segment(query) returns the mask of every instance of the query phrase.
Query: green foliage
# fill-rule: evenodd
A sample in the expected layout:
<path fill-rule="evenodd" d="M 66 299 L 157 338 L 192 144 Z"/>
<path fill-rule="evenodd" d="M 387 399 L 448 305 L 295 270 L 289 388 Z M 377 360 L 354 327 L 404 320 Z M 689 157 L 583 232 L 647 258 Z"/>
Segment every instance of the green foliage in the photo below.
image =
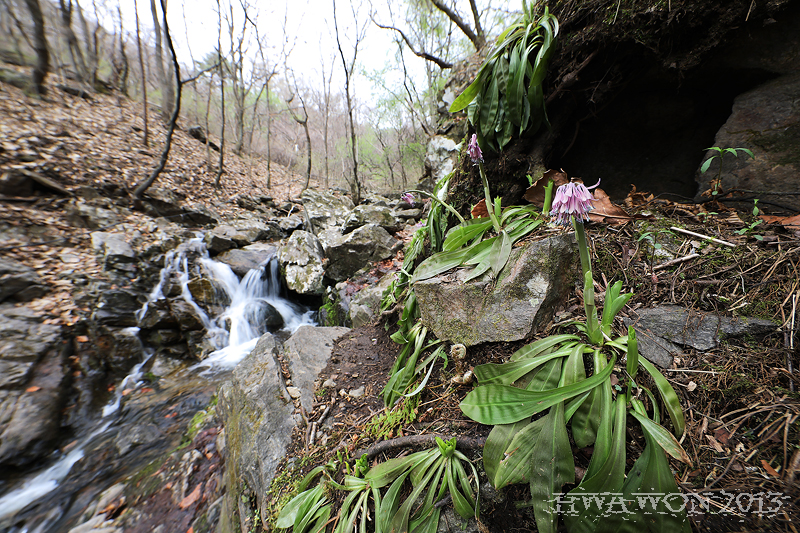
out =
<path fill-rule="evenodd" d="M 640 366 L 652 377 L 671 419 L 676 437 L 684 434 L 685 422 L 678 398 L 673 388 L 653 365 L 638 355 L 638 342 L 634 330 L 630 327 L 627 337 L 611 338 L 611 323 L 632 294 L 620 294 L 621 281 L 607 288 L 605 305 L 599 322 L 594 305 L 591 271 L 586 270 L 584 292 L 587 323 L 574 323 L 578 330 L 588 336 L 590 344 L 582 343 L 578 335 L 562 334 L 541 339 L 515 352 L 507 363 L 480 365 L 474 369 L 480 385 L 468 394 L 459 407 L 465 415 L 483 424 L 495 425 L 484 446 L 484 467 L 491 483 L 498 488 L 514 483 L 529 483 L 538 531 L 556 532 L 556 514 L 552 497 L 559 494 L 564 484 L 574 482 L 574 464 L 567 428 L 571 428 L 574 441 L 580 448 L 594 444 L 594 452 L 584 479 L 567 497 L 576 515 L 564 516 L 569 531 L 616 531 L 628 527 L 627 521 L 607 530 L 604 515 L 613 499 L 639 490 L 669 494 L 678 492 L 664 453 L 689 464 L 689 458 L 674 436 L 658 424 L 659 412 L 653 395 L 645 389 L 653 404 L 654 422 L 633 393 L 641 388 L 634 381 Z M 626 416 L 629 412 L 639 422 L 647 438 L 648 448 L 635 466 L 648 483 L 646 488 L 635 474 L 625 478 Z M 662 502 L 651 508 L 635 509 L 623 515 L 641 528 L 652 521 L 667 524 L 676 531 L 689 527 L 685 512 L 666 512 Z M 627 379 L 618 375 L 617 398 L 613 400 L 611 379 L 615 363 L 624 354 L 627 358 Z M 583 357 L 591 352 L 594 372 L 587 377 Z M 530 417 L 546 411 L 545 415 L 535 420 Z M 603 354 L 604 349 L 610 352 L 610 358 Z"/>
<path fill-rule="evenodd" d="M 707 172 L 710 166 L 715 159 L 719 159 L 719 170 L 713 184 L 712 196 L 717 196 L 719 193 L 719 188 L 722 169 L 722 160 L 725 154 L 730 154 L 738 158 L 738 152 L 740 151 L 748 155 L 754 160 L 754 155 L 751 150 L 744 148 L 727 148 L 723 149 L 718 147 L 710 147 L 705 150 L 717 152 L 707 159 L 701 166 L 700 170 L 703 174 Z"/>
<path fill-rule="evenodd" d="M 764 221 L 760 219 L 755 219 L 751 224 L 735 232 L 739 235 L 743 235 L 748 234 L 751 232 L 759 225 Z M 755 199 L 753 208 L 752 213 L 754 217 L 758 216 L 760 212 L 759 208 L 757 207 L 758 199 Z M 760 241 L 763 241 L 763 236 L 759 235 L 755 235 L 754 238 Z"/>
<path fill-rule="evenodd" d="M 368 434 L 372 435 L 376 440 L 382 440 L 391 438 L 396 434 L 397 430 L 415 421 L 418 415 L 417 410 L 419 403 L 419 395 L 412 396 L 403 398 L 389 410 L 382 414 L 373 418 L 367 425 L 366 429 Z"/>
<path fill-rule="evenodd" d="M 321 473 L 323 477 L 317 485 L 301 492 L 283 507 L 276 522 L 278 528 L 290 528 L 297 533 L 322 531 L 331 515 L 326 493 L 332 490 L 349 491 L 335 519 L 334 533 L 366 533 L 368 520 L 374 515 L 374 533 L 384 533 L 406 531 L 435 532 L 441 510 L 436 504 L 449 493 L 455 509 L 463 519 L 478 515 L 478 473 L 468 458 L 456 449 L 456 439 L 445 442 L 437 437 L 435 447 L 405 456 L 389 460 L 370 468 L 366 455 L 357 460 L 352 474 L 345 474 L 343 484 L 336 483 L 330 476 L 331 467 L 318 467 L 308 475 L 301 489 L 312 479 Z M 411 493 L 402 490 L 407 480 L 411 482 Z M 465 463 L 469 465 L 472 476 L 467 475 Z"/>
<path fill-rule="evenodd" d="M 548 60 L 554 51 L 558 28 L 558 22 L 545 6 L 543 14 L 539 15 L 537 2 L 528 3 L 523 0 L 523 14 L 498 37 L 496 45 L 481 67 L 475 80 L 451 105 L 450 112 L 456 112 L 469 106 L 468 116 L 477 133 L 480 147 L 497 152 L 501 151 L 510 141 L 513 136 L 520 136 L 526 132 L 535 133 L 547 120 L 542 85 L 546 73 Z"/>

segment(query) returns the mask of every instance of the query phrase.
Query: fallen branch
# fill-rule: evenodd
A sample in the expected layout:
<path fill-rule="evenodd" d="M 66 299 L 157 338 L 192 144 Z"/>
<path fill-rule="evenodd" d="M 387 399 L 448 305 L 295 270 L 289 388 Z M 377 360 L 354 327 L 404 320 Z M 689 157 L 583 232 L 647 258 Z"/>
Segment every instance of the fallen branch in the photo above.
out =
<path fill-rule="evenodd" d="M 359 458 L 365 454 L 369 460 L 381 453 L 397 448 L 401 448 L 425 445 L 434 443 L 436 437 L 446 440 L 454 438 L 439 434 L 425 434 L 421 435 L 415 435 L 405 436 L 379 442 L 366 449 L 359 450 L 353 457 Z M 472 450 L 482 448 L 485 443 L 485 437 L 478 438 L 464 437 L 456 437 L 456 447 L 461 450 Z"/>
<path fill-rule="evenodd" d="M 677 232 L 693 236 L 707 240 L 709 240 L 716 243 L 735 248 L 737 245 L 729 242 L 705 235 L 697 233 L 687 230 L 673 226 L 671 226 L 670 229 Z"/>
<path fill-rule="evenodd" d="M 698 257 L 701 255 L 694 253 L 686 256 L 668 261 L 653 268 L 653 271 L 661 270 L 690 260 Z"/>

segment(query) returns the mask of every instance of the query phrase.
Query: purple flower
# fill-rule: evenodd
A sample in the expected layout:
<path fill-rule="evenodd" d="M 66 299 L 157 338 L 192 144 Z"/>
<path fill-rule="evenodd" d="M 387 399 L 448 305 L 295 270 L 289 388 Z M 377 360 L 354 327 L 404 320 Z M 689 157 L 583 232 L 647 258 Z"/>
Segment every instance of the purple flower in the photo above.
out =
<path fill-rule="evenodd" d="M 401 194 L 401 199 L 407 203 L 412 207 L 414 207 L 415 203 L 415 199 L 412 193 L 408 192 L 407 192 L 402 195 Z"/>
<path fill-rule="evenodd" d="M 468 145 L 467 151 L 470 158 L 474 165 L 480 163 L 478 162 L 483 162 L 482 152 L 478 144 L 477 135 L 473 134 L 470 141 Z"/>
<path fill-rule="evenodd" d="M 588 189 L 596 187 L 599 183 L 589 188 L 579 181 L 572 181 L 559 187 L 552 202 L 552 207 L 550 214 L 555 217 L 555 223 L 566 226 L 571 225 L 571 217 L 574 216 L 577 222 L 589 221 L 588 212 L 593 209 L 592 203 L 595 199 Z"/>

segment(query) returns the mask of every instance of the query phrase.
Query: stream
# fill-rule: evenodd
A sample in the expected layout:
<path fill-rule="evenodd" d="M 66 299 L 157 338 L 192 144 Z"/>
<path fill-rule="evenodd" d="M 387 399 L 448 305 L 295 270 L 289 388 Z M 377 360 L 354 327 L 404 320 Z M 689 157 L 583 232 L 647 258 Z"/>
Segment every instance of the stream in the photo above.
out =
<path fill-rule="evenodd" d="M 67 532 L 74 527 L 88 506 L 107 488 L 123 481 L 179 445 L 189 422 L 198 411 L 208 406 L 219 384 L 227 378 L 232 368 L 252 350 L 260 336 L 269 329 L 286 337 L 303 325 L 315 325 L 316 311 L 287 300 L 280 275 L 278 262 L 274 257 L 239 279 L 229 266 L 210 258 L 200 237 L 190 240 L 168 253 L 157 284 L 150 293 L 147 301 L 137 313 L 139 320 L 147 311 L 148 306 L 164 298 L 164 288 L 170 279 L 179 281 L 182 298 L 190 305 L 205 327 L 205 340 L 215 349 L 200 363 L 154 356 L 153 348 L 143 346 L 144 356 L 116 386 L 110 400 L 95 413 L 86 429 L 61 446 L 46 463 L 5 483 L 0 489 L 0 532 L 17 533 Z M 195 302 L 188 287 L 190 279 L 199 275 L 211 280 L 224 291 L 228 305 L 213 317 Z M 140 328 L 128 328 L 125 333 L 137 335 Z M 152 382 L 144 376 L 160 376 Z"/>

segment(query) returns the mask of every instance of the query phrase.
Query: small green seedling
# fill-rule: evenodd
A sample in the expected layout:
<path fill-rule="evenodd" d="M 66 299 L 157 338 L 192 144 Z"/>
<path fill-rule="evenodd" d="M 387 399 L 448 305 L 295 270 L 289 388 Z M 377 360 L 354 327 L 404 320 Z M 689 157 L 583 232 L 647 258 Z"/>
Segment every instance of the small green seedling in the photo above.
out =
<path fill-rule="evenodd" d="M 719 186 L 722 169 L 722 159 L 725 154 L 728 153 L 738 158 L 738 151 L 741 151 L 748 155 L 754 159 L 754 155 L 752 151 L 746 148 L 727 148 L 723 149 L 718 147 L 711 147 L 706 149 L 716 151 L 717 153 L 713 155 L 703 163 L 700 170 L 703 174 L 707 172 L 712 162 L 719 157 L 720 161 L 720 164 L 718 173 L 714 181 L 714 188 L 712 192 L 712 196 L 718 195 L 719 191 Z"/>
<path fill-rule="evenodd" d="M 737 231 L 736 233 L 739 235 L 744 235 L 750 233 L 752 230 L 763 222 L 761 219 L 756 219 L 748 226 Z M 759 208 L 757 206 L 758 199 L 755 199 L 752 213 L 754 217 L 758 216 L 760 212 Z M 763 241 L 763 236 L 759 235 L 754 235 L 754 238 L 760 241 Z"/>

